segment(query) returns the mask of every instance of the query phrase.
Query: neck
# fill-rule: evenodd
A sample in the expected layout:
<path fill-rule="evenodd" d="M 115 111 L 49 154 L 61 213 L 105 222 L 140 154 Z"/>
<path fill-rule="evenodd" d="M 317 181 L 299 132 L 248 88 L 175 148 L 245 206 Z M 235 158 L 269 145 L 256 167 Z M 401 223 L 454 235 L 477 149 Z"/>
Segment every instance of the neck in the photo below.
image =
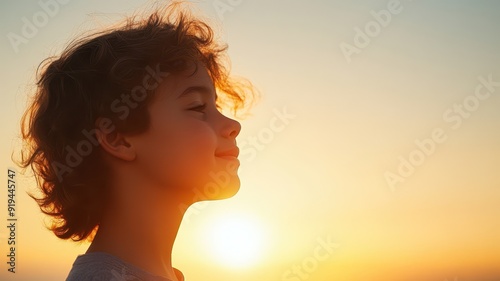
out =
<path fill-rule="evenodd" d="M 125 192 L 121 194 L 134 194 L 125 198 L 120 198 L 120 204 L 114 204 L 106 210 L 110 210 L 105 214 L 92 243 L 87 252 L 107 252 L 152 274 L 161 276 L 173 280 L 177 280 L 173 269 L 171 255 L 176 236 L 184 214 L 178 207 L 180 202 L 170 195 L 158 195 L 162 192 L 147 192 L 143 189 L 131 188 L 126 191 L 143 190 L 141 194 Z"/>

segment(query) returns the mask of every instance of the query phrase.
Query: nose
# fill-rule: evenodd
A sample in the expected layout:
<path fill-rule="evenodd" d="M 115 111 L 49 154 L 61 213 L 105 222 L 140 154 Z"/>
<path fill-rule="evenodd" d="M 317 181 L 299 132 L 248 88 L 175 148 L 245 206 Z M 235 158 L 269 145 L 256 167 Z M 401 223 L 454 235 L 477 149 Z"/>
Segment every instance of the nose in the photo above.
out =
<path fill-rule="evenodd" d="M 241 125 L 238 121 L 225 116 L 224 117 L 224 124 L 222 128 L 222 136 L 226 138 L 236 138 L 239 133 L 240 133 L 241 129 Z"/>

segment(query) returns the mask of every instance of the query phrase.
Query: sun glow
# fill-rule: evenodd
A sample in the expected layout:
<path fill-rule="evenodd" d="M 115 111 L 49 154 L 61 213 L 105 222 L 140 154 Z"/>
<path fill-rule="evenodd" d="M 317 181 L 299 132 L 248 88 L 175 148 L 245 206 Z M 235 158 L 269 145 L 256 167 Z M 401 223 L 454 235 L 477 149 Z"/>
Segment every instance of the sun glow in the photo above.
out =
<path fill-rule="evenodd" d="M 209 233 L 209 242 L 210 252 L 216 260 L 216 262 L 233 267 L 245 267 L 250 266 L 256 262 L 262 255 L 265 247 L 264 229 L 259 223 L 252 219 L 242 216 L 226 216 L 228 217 L 217 218 L 215 222 L 210 226 Z"/>

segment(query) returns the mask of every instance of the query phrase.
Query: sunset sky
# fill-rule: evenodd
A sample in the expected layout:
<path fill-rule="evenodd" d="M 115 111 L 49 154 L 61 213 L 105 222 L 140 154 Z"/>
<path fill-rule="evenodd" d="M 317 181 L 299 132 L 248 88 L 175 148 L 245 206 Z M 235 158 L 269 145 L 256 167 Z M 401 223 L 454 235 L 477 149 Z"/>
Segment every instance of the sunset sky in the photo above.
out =
<path fill-rule="evenodd" d="M 221 39 L 228 44 L 233 74 L 250 79 L 260 92 L 261 98 L 245 119 L 239 119 L 243 129 L 237 139 L 240 150 L 240 192 L 229 200 L 199 203 L 192 206 L 181 226 L 173 255 L 174 266 L 183 272 L 187 280 L 368 281 L 500 281 L 500 1 L 488 0 L 397 1 L 393 0 L 272 1 L 256 0 L 192 1 L 196 12 L 210 19 Z M 69 0 L 11 1 L 0 2 L 2 99 L 0 112 L 3 132 L 0 142 L 0 159 L 3 169 L 3 182 L 7 183 L 7 168 L 17 168 L 17 274 L 7 272 L 7 227 L 0 228 L 0 280 L 64 280 L 76 256 L 85 252 L 88 245 L 59 240 L 43 226 L 45 218 L 26 192 L 35 188 L 34 178 L 22 175 L 11 159 L 11 154 L 20 152 L 19 121 L 33 87 L 36 67 L 46 57 L 58 54 L 70 40 L 86 31 L 107 26 L 150 7 L 152 2 L 137 0 L 81 1 Z M 7 184 L 0 191 L 0 217 L 7 226 Z M 44 12 L 48 20 L 38 25 L 32 34 L 23 35 L 27 22 L 42 21 Z M 58 3 L 49 15 L 39 3 Z"/>

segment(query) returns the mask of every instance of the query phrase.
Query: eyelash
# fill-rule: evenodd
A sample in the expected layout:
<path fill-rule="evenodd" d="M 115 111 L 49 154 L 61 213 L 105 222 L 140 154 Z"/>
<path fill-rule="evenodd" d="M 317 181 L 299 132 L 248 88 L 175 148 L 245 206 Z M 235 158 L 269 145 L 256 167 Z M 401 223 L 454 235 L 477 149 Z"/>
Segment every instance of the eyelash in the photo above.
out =
<path fill-rule="evenodd" d="M 206 105 L 208 104 L 204 103 L 200 105 L 197 105 L 197 106 L 187 109 L 189 110 L 201 112 L 203 113 L 205 111 L 203 111 L 206 107 Z"/>

